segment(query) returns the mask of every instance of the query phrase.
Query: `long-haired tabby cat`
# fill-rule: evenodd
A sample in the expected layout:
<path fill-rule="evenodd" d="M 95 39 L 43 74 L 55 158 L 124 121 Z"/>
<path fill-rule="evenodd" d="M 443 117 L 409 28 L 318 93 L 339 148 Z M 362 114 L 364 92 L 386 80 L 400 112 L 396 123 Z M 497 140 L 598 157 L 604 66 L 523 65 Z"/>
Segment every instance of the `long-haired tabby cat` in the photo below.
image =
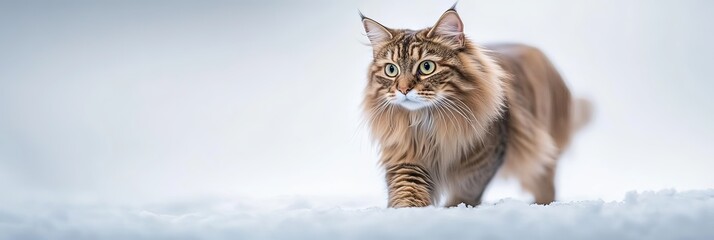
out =
<path fill-rule="evenodd" d="M 474 206 L 479 204 L 483 191 L 498 170 L 502 168 L 505 174 L 516 176 L 524 189 L 533 194 L 536 203 L 545 204 L 552 202 L 555 196 L 554 179 L 556 160 L 567 145 L 575 130 L 584 123 L 589 113 L 586 102 L 572 100 L 568 89 L 557 71 L 543 53 L 535 48 L 519 44 L 501 44 L 479 47 L 464 36 L 462 21 L 453 6 L 441 16 L 433 27 L 419 30 L 395 29 L 388 28 L 371 19 L 362 16 L 363 25 L 373 48 L 373 61 L 370 67 L 363 105 L 370 125 L 372 138 L 378 142 L 381 155 L 380 164 L 385 168 L 388 191 L 388 207 L 418 207 L 438 204 L 442 196 L 446 207 L 463 203 Z"/>

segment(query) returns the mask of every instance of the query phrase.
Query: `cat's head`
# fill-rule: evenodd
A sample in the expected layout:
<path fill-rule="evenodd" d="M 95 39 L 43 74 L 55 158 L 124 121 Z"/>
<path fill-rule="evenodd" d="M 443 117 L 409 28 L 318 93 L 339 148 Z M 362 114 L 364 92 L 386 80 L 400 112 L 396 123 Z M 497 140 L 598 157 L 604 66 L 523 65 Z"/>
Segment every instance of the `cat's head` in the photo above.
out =
<path fill-rule="evenodd" d="M 482 66 L 478 59 L 484 56 L 477 47 L 465 38 L 463 30 L 463 24 L 457 11 L 453 8 L 448 10 L 439 18 L 434 26 L 419 30 L 397 29 L 388 28 L 369 18 L 362 16 L 362 21 L 367 35 L 371 43 L 374 58 L 368 74 L 369 81 L 366 91 L 366 100 L 375 104 L 390 104 L 394 106 L 399 106 L 409 111 L 418 111 L 446 105 L 457 105 L 459 101 L 465 101 L 469 94 L 479 94 L 473 89 L 488 90 L 481 87 L 495 84 L 489 83 L 481 84 L 479 78 L 483 78 L 481 69 L 493 66 Z M 487 62 L 491 60 L 486 57 Z"/>

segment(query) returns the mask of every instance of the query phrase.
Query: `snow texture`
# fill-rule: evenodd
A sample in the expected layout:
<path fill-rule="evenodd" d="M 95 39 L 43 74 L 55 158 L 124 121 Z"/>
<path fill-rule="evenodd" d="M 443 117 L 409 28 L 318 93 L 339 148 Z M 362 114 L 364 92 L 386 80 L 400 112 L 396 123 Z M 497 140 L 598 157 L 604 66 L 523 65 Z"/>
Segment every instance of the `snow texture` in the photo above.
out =
<path fill-rule="evenodd" d="M 343 201 L 335 206 L 318 201 L 295 197 L 266 201 L 243 199 L 228 201 L 205 200 L 193 202 L 127 207 L 93 204 L 24 203 L 14 207 L 0 206 L 0 239 L 255 239 L 714 239 L 714 189 L 697 191 L 679 192 L 670 189 L 657 192 L 629 192 L 621 202 L 605 202 L 598 200 L 570 202 L 557 202 L 547 206 L 534 205 L 514 200 L 504 200 L 475 207 L 391 209 L 381 207 L 353 208 L 355 202 Z"/>

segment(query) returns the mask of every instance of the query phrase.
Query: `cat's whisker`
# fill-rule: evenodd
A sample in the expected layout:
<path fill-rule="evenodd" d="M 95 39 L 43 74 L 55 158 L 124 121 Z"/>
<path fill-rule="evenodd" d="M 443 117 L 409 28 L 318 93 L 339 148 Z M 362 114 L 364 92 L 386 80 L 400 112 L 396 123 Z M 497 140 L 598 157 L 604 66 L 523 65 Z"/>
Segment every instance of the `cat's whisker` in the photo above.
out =
<path fill-rule="evenodd" d="M 370 110 L 369 115 L 370 113 L 369 120 L 370 122 L 374 122 L 375 119 L 381 114 L 383 110 L 389 103 L 387 99 L 386 98 L 382 98 L 379 100 L 381 100 L 376 106 L 371 109 Z"/>
<path fill-rule="evenodd" d="M 447 98 L 443 98 L 449 110 L 454 111 L 455 111 L 460 114 L 463 118 L 468 123 L 471 128 L 475 133 L 479 131 L 478 130 L 474 125 L 474 121 L 476 121 L 476 118 L 472 119 L 466 116 L 467 115 L 462 112 L 468 110 L 463 110 L 463 108 L 459 106 L 455 103 Z M 483 139 L 478 139 L 479 141 L 483 143 Z M 477 122 L 477 123 L 481 128 L 481 124 Z"/>
<path fill-rule="evenodd" d="M 465 110 L 469 108 L 467 106 L 464 102 L 457 98 L 453 98 L 458 101 L 459 101 L 466 112 L 470 113 L 473 118 L 473 121 L 478 125 L 481 130 L 488 134 L 490 134 L 492 133 L 490 129 L 483 126 L 481 120 L 480 122 L 473 113 L 473 111 Z M 479 137 L 479 138 L 481 142 L 485 141 L 483 139 Z"/>
<path fill-rule="evenodd" d="M 458 101 L 463 105 L 461 106 L 450 100 L 448 100 L 461 109 L 465 112 L 469 113 L 471 115 L 472 119 L 469 120 L 469 121 L 473 128 L 474 123 L 478 125 L 479 130 L 483 131 L 487 133 L 490 133 L 489 129 L 484 127 L 480 121 L 476 118 L 472 111 L 468 109 L 468 108 L 464 102 L 457 98 L 452 98 L 457 101 Z M 481 144 L 484 144 L 484 139 L 482 139 L 479 135 L 478 140 Z"/>
<path fill-rule="evenodd" d="M 458 98 L 453 98 L 453 100 L 458 101 L 459 104 L 460 102 L 460 107 L 465 111 L 471 115 L 472 119 L 476 120 L 477 119 L 473 112 L 469 107 L 468 109 L 468 105 L 463 102 L 463 101 Z"/>
<path fill-rule="evenodd" d="M 444 99 L 449 102 L 449 104 L 453 106 L 470 124 L 473 127 L 474 122 L 479 125 L 479 128 L 483 128 L 483 126 L 475 120 L 477 120 L 471 111 L 468 110 L 463 107 L 460 106 L 451 100 L 447 98 Z M 463 112 L 467 112 L 473 117 L 471 118 L 467 117 L 465 113 Z"/>
<path fill-rule="evenodd" d="M 446 98 L 443 99 L 445 99 L 444 103 L 445 103 L 447 108 L 453 111 L 455 111 L 460 115 L 462 116 L 464 120 L 466 120 L 469 125 L 474 131 L 474 132 L 478 132 L 478 131 L 474 125 L 473 121 L 469 118 L 457 107 L 455 105 L 453 102 Z"/>
<path fill-rule="evenodd" d="M 431 110 L 435 110 L 435 111 L 441 118 L 440 122 L 441 121 L 446 121 L 446 119 L 442 114 L 442 113 L 439 108 L 437 104 L 435 103 L 429 106 L 430 111 Z M 432 121 L 432 123 L 434 122 L 436 121 Z M 448 128 L 448 125 L 444 125 L 447 126 Z M 436 116 L 433 117 L 436 118 Z"/>
<path fill-rule="evenodd" d="M 446 110 L 448 110 L 448 113 L 453 117 L 448 119 L 450 120 L 450 122 L 460 130 L 458 131 L 462 131 L 461 126 L 460 124 L 456 124 L 455 121 L 456 117 L 453 113 L 447 106 L 440 104 L 437 105 L 445 111 L 443 112 L 447 112 Z"/>
<path fill-rule="evenodd" d="M 475 112 L 469 108 L 468 105 L 458 98 L 454 98 L 454 100 L 458 101 L 460 103 L 463 110 L 471 115 L 472 119 L 478 124 L 481 129 L 485 129 L 477 117 L 476 117 L 473 112 Z"/>
<path fill-rule="evenodd" d="M 447 101 L 457 110 L 461 113 L 463 117 L 471 122 L 475 121 L 476 119 L 477 118 L 473 115 L 472 111 L 465 106 L 462 106 L 458 104 L 452 100 L 447 98 L 445 98 L 445 101 Z M 472 118 L 465 116 L 467 112 L 471 117 Z"/>
<path fill-rule="evenodd" d="M 377 109 L 373 112 L 373 117 L 376 117 L 382 114 L 386 108 L 390 105 L 388 100 L 386 99 L 384 99 L 380 104 Z"/>
<path fill-rule="evenodd" d="M 389 117 L 392 118 L 393 118 L 394 114 L 394 108 L 395 108 L 394 104 L 390 104 L 389 107 Z"/>
<path fill-rule="evenodd" d="M 439 107 L 451 124 L 451 126 L 455 126 L 456 129 L 458 129 L 458 131 L 461 131 L 462 127 L 460 124 L 456 124 L 454 119 L 455 115 L 450 111 L 447 111 L 447 110 L 444 106 L 440 105 Z M 449 117 L 450 114 L 453 117 Z"/>

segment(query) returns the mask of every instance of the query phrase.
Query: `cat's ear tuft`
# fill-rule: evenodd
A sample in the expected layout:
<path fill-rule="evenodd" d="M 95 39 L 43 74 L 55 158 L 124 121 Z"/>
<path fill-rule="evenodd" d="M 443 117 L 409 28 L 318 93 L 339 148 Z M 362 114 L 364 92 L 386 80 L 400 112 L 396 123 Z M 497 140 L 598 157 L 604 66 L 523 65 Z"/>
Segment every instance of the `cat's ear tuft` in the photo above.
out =
<path fill-rule="evenodd" d="M 464 43 L 463 23 L 460 18 L 453 6 L 452 8 L 446 11 L 439 19 L 432 29 L 427 33 L 427 37 L 431 38 L 432 37 L 439 36 L 446 39 L 448 43 L 453 45 L 457 47 L 462 47 Z"/>
<path fill-rule="evenodd" d="M 382 45 L 388 41 L 392 39 L 393 36 L 390 30 L 377 22 L 371 19 L 363 16 L 360 11 L 360 16 L 362 19 L 366 34 L 370 41 L 373 47 L 378 47 Z"/>

